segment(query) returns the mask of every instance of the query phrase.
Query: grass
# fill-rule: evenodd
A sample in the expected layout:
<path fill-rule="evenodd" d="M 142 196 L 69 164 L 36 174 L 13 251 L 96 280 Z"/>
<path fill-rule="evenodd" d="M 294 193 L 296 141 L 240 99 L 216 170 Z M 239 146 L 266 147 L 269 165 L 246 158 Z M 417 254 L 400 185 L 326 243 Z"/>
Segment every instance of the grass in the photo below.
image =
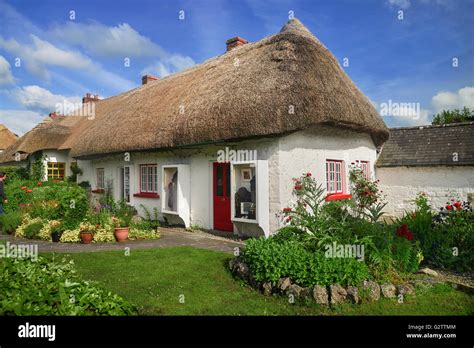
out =
<path fill-rule="evenodd" d="M 146 250 L 131 250 L 129 257 L 120 251 L 69 254 L 67 258 L 74 259 L 79 274 L 86 279 L 98 281 L 103 287 L 115 292 L 137 306 L 141 315 L 472 315 L 474 311 L 474 300 L 472 296 L 442 284 L 428 289 L 418 289 L 416 296 L 407 297 L 400 305 L 396 300 L 382 299 L 378 302 L 358 305 L 344 304 L 331 309 L 320 306 L 312 302 L 290 304 L 286 298 L 274 296 L 266 297 L 233 278 L 226 268 L 230 255 L 224 253 L 187 247 L 175 247 Z"/>

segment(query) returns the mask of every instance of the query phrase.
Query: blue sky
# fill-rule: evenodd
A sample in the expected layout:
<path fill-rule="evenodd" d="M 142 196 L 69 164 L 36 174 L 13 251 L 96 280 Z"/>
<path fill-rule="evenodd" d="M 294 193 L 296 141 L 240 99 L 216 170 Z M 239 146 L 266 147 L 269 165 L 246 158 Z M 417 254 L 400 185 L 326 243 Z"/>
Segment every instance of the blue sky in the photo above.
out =
<path fill-rule="evenodd" d="M 429 123 L 432 115 L 440 110 L 474 106 L 474 0 L 259 0 L 203 0 L 175 1 L 161 0 L 149 1 L 47 0 L 0 1 L 0 123 L 4 124 L 20 135 L 29 130 L 64 100 L 78 104 L 87 91 L 105 98 L 139 86 L 141 74 L 147 72 L 164 77 L 225 52 L 225 40 L 238 35 L 253 42 L 278 32 L 288 19 L 290 10 L 316 36 L 330 49 L 342 65 L 346 57 L 350 65 L 342 67 L 379 110 L 384 103 L 417 103 L 420 109 L 414 117 L 392 116 L 383 117 L 389 126 L 405 126 Z M 184 19 L 179 19 L 180 11 L 184 11 Z M 452 66 L 454 57 L 458 63 L 457 67 Z M 128 57 L 130 66 L 123 64 Z"/>

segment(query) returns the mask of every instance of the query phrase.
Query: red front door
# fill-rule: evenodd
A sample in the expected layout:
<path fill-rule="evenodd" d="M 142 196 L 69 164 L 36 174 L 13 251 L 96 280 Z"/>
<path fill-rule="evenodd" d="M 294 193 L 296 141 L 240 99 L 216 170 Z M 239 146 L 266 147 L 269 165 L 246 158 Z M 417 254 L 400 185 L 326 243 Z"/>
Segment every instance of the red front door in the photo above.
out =
<path fill-rule="evenodd" d="M 225 231 L 233 231 L 233 225 L 231 221 L 231 195 L 230 191 L 231 187 L 230 182 L 230 163 L 221 163 L 215 162 L 213 168 L 213 179 L 214 187 L 213 191 L 214 213 L 214 229 Z"/>

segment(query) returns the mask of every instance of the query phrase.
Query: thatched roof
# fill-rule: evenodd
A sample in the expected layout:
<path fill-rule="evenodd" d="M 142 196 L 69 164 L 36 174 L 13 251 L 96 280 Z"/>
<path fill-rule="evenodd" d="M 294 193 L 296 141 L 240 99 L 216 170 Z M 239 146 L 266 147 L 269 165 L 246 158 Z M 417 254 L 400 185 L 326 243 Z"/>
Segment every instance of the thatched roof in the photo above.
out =
<path fill-rule="evenodd" d="M 384 144 L 376 165 L 378 167 L 417 166 L 453 166 L 474 165 L 474 122 L 469 122 L 465 123 L 451 124 L 436 126 L 427 126 L 396 128 L 390 129 L 390 139 Z"/>
<path fill-rule="evenodd" d="M 370 134 L 378 147 L 388 138 L 388 131 L 382 119 L 372 105 L 345 73 L 329 50 L 325 47 L 297 20 L 291 20 L 277 34 L 256 42 L 239 46 L 221 55 L 180 73 L 146 84 L 125 93 L 95 102 L 95 117 L 67 116 L 41 124 L 21 138 L 10 150 L 10 159 L 17 151 L 28 153 L 46 149 L 70 149 L 73 157 L 87 157 L 119 152 L 169 148 L 192 145 L 280 135 L 319 125 L 334 125 Z"/>
<path fill-rule="evenodd" d="M 1 124 L 0 125 L 0 150 L 4 150 L 10 146 L 16 141 L 18 137 L 5 126 Z"/>
<path fill-rule="evenodd" d="M 57 149 L 72 135 L 72 127 L 81 119 L 78 117 L 68 116 L 66 117 L 60 117 L 54 120 L 48 117 L 31 130 L 18 139 L 1 154 L 0 159 L 0 163 L 11 162 L 15 161 L 15 154 L 20 152 L 22 160 L 28 157 L 28 155 L 38 151 L 52 149 Z"/>
<path fill-rule="evenodd" d="M 71 148 L 71 154 L 76 157 L 89 156 L 126 151 L 167 148 L 212 142 L 278 135 L 296 131 L 320 124 L 329 124 L 369 133 L 377 146 L 388 139 L 388 131 L 383 121 L 369 101 L 352 82 L 339 65 L 335 57 L 297 20 L 290 20 L 278 34 L 241 46 L 185 71 L 145 85 L 125 93 L 96 102 L 96 116 L 94 120 L 84 119 L 78 123 L 73 135 L 60 148 Z"/>

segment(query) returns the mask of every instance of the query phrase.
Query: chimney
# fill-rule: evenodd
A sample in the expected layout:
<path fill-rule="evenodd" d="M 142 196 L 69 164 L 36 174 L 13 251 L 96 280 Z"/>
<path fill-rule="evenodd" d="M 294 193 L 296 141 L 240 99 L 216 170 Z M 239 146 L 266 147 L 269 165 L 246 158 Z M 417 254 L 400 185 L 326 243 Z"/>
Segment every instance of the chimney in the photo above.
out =
<path fill-rule="evenodd" d="M 227 51 L 229 51 L 235 48 L 236 47 L 241 46 L 248 43 L 249 42 L 245 39 L 237 36 L 237 37 L 232 38 L 227 40 L 226 43 L 227 47 Z"/>
<path fill-rule="evenodd" d="M 83 97 L 82 102 L 84 104 L 91 102 L 94 102 L 99 100 L 99 96 L 97 95 L 93 95 L 92 97 L 91 93 L 86 93 L 85 97 Z"/>
<path fill-rule="evenodd" d="M 51 112 L 53 113 L 49 113 L 49 117 L 53 120 L 55 120 L 59 118 L 61 116 L 56 112 Z"/>
<path fill-rule="evenodd" d="M 142 77 L 142 85 L 144 85 L 152 81 L 157 80 L 158 80 L 158 78 L 154 76 L 148 74 L 143 76 Z"/>

